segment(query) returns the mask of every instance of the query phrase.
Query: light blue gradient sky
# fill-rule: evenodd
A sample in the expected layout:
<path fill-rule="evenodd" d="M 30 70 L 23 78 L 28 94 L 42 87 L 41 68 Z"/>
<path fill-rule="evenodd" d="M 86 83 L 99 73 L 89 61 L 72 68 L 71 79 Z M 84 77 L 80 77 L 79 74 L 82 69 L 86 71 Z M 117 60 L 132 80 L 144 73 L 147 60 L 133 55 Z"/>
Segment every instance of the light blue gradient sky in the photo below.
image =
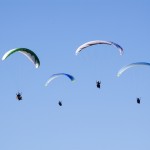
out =
<path fill-rule="evenodd" d="M 96 150 L 150 150 L 150 144 L 149 140 L 150 130 L 150 104 L 149 81 L 150 68 L 146 67 L 136 67 L 127 71 L 118 78 L 116 75 L 120 68 L 130 63 L 140 61 L 150 62 L 150 23 L 149 19 L 150 9 L 150 0 L 128 0 L 124 1 L 114 0 L 78 0 L 74 1 L 60 0 L 51 1 L 19 0 L 8 1 L 0 0 L 0 57 L 9 49 L 20 47 L 25 47 L 33 50 L 40 57 L 41 65 L 39 69 L 35 69 L 32 63 L 22 55 L 17 53 L 0 63 L 1 81 L 0 108 L 0 149 L 5 150 Z M 114 46 L 99 45 L 90 47 L 86 49 L 77 56 L 75 54 L 75 50 L 82 44 L 92 40 L 106 40 L 115 42 L 121 45 L 124 49 L 124 55 L 120 56 L 118 51 Z M 73 74 L 76 80 L 73 84 L 66 78 L 58 78 L 47 87 L 43 86 L 51 74 L 62 72 Z M 18 102 L 15 97 L 16 92 L 21 91 L 23 95 L 23 101 Z M 95 84 L 96 80 L 101 80 L 103 86 L 100 90 L 96 88 Z M 142 101 L 140 106 L 136 102 L 136 97 L 141 97 Z M 57 103 L 59 100 L 63 101 L 63 106 L 59 107 Z"/>

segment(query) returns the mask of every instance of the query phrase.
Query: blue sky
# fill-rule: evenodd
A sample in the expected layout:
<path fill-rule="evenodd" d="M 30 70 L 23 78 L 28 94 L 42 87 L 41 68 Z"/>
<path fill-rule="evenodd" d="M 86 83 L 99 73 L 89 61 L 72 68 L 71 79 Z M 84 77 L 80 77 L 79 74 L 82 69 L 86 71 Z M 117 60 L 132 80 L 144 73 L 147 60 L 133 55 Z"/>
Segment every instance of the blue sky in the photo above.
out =
<path fill-rule="evenodd" d="M 13 48 L 24 47 L 31 49 L 37 54 L 41 62 L 40 68 L 36 70 L 30 61 L 19 53 L 14 54 L 5 61 L 1 61 L 0 66 L 1 77 L 0 112 L 0 149 L 5 150 L 47 150 L 51 149 L 56 150 L 89 150 L 93 149 L 98 150 L 102 149 L 105 150 L 150 150 L 149 138 L 150 132 L 150 121 L 149 78 L 150 71 L 149 67 L 136 67 L 127 71 L 118 78 L 116 75 L 120 68 L 130 63 L 141 61 L 150 62 L 149 42 L 150 28 L 149 16 L 150 12 L 150 2 L 147 0 L 132 1 L 106 0 L 80 0 L 72 1 L 66 0 L 58 1 L 45 0 L 40 1 L 28 0 L 24 1 L 15 0 L 11 1 L 7 0 L 0 0 L 0 16 L 1 20 L 0 25 L 0 56 L 2 57 L 6 51 Z M 92 46 L 86 49 L 77 56 L 75 54 L 75 50 L 82 44 L 92 40 L 106 40 L 115 42 L 121 45 L 124 49 L 124 55 L 120 56 L 118 50 L 112 46 L 100 45 Z M 62 77 L 58 78 L 46 87 L 43 85 L 52 74 L 62 72 L 72 74 L 76 80 L 73 84 L 67 79 Z M 17 101 L 15 97 L 17 92 L 22 92 L 23 97 L 23 101 Z M 95 84 L 96 80 L 101 80 L 102 84 L 101 89 L 97 89 Z M 139 106 L 136 102 L 137 97 L 141 97 L 141 103 Z M 60 99 L 63 103 L 63 107 L 59 107 L 57 103 Z"/>

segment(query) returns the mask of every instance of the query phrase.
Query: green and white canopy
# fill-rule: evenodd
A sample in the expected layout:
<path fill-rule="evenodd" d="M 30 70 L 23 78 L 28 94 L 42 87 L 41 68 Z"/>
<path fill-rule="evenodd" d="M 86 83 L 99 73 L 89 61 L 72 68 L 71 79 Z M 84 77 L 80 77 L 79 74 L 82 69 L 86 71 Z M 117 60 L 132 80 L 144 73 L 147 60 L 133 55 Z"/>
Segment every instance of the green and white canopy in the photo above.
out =
<path fill-rule="evenodd" d="M 31 50 L 26 48 L 14 48 L 16 49 L 12 49 L 8 51 L 3 55 L 2 60 L 4 60 L 8 57 L 12 55 L 14 53 L 19 52 L 25 55 L 35 66 L 37 69 L 40 65 L 40 61 L 36 54 Z"/>

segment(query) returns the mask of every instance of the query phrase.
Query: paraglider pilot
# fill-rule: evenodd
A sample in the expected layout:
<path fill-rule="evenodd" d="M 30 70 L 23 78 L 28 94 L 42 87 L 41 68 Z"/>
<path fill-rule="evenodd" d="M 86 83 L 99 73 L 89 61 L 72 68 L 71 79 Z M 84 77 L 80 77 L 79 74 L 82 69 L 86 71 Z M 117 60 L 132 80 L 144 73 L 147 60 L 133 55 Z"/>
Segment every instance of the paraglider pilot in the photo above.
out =
<path fill-rule="evenodd" d="M 140 104 L 140 98 L 137 98 L 137 103 Z"/>
<path fill-rule="evenodd" d="M 96 84 L 97 88 L 101 88 L 100 87 L 101 82 L 100 81 L 96 81 Z"/>
<path fill-rule="evenodd" d="M 62 102 L 60 101 L 58 102 L 59 106 L 62 106 Z"/>
<path fill-rule="evenodd" d="M 16 99 L 20 101 L 21 99 L 22 101 L 22 94 L 18 92 L 17 94 L 16 92 Z"/>

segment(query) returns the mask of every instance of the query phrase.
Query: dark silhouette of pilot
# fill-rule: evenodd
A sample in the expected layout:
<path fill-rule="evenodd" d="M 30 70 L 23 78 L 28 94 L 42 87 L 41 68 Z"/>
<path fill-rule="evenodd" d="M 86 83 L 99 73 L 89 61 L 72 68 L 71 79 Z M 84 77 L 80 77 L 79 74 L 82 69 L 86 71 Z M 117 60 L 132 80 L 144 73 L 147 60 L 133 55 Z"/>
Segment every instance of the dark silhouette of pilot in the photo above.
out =
<path fill-rule="evenodd" d="M 101 81 L 96 81 L 96 84 L 97 88 L 100 88 Z"/>
<path fill-rule="evenodd" d="M 16 99 L 20 101 L 21 99 L 22 101 L 22 94 L 18 92 L 17 94 L 16 92 Z"/>
<path fill-rule="evenodd" d="M 58 102 L 59 106 L 62 106 L 62 102 L 60 101 Z"/>
<path fill-rule="evenodd" d="M 140 98 L 137 98 L 137 103 L 140 104 Z"/>

